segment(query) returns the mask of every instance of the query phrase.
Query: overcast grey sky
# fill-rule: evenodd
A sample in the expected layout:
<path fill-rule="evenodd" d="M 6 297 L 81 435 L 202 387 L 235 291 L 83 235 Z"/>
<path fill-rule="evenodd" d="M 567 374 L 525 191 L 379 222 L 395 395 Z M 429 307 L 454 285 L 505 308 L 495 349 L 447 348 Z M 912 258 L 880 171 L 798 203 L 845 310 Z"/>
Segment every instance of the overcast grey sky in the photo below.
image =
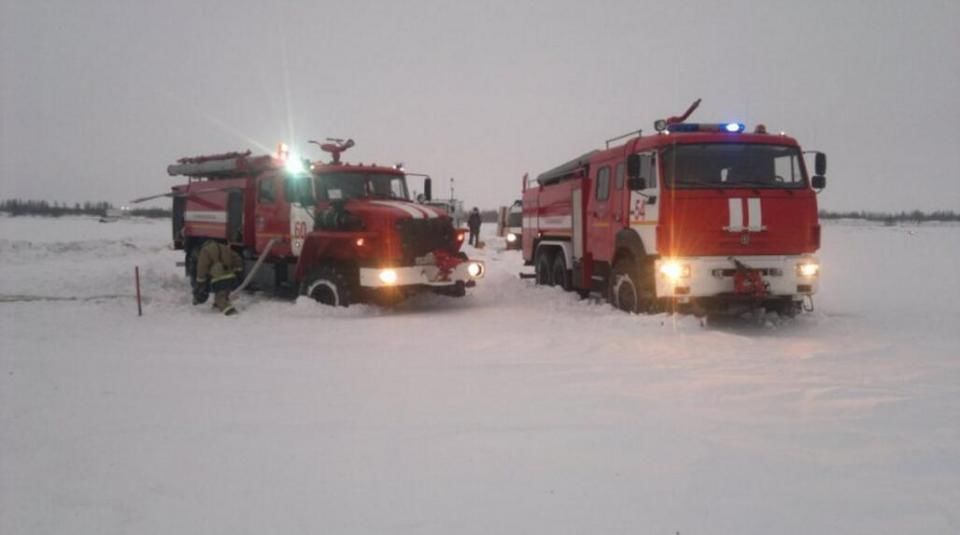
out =
<path fill-rule="evenodd" d="M 522 173 L 535 174 L 602 144 L 605 139 L 636 128 L 651 129 L 654 119 L 680 113 L 697 96 L 704 99 L 695 119 L 757 121 L 795 136 L 805 148 L 827 151 L 831 162 L 821 206 L 832 209 L 960 209 L 960 1 L 725 2 L 641 1 L 606 2 L 360 1 L 204 1 L 0 0 L 0 196 L 75 201 L 106 199 L 116 202 L 167 190 L 175 181 L 165 175 L 165 166 L 181 156 L 250 148 L 257 152 L 285 139 L 309 157 L 321 156 L 304 142 L 330 136 L 355 138 L 350 161 L 393 163 L 440 178 L 437 193 L 446 194 L 446 177 L 456 177 L 457 194 L 470 205 L 497 206 L 518 197 Z"/>

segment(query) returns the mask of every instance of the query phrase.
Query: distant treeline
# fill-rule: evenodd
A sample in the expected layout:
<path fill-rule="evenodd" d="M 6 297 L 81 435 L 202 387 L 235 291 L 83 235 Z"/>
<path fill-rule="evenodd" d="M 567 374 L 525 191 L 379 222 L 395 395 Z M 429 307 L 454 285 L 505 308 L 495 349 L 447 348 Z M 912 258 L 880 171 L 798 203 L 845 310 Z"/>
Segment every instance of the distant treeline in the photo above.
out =
<path fill-rule="evenodd" d="M 72 204 L 68 203 L 14 199 L 0 200 L 0 212 L 5 212 L 14 216 L 23 215 L 35 215 L 57 217 L 65 215 L 81 215 L 104 216 L 116 208 L 110 203 L 105 201 L 80 203 L 76 202 Z M 171 210 L 162 208 L 135 208 L 137 209 L 126 210 L 122 213 L 133 216 L 162 218 L 171 216 Z"/>
<path fill-rule="evenodd" d="M 111 203 L 104 201 L 78 203 L 68 203 L 14 199 L 0 200 L 0 211 L 15 215 L 38 215 L 45 216 L 82 215 L 103 216 L 107 215 L 107 211 L 116 209 Z M 865 211 L 836 211 L 820 210 L 821 219 L 856 219 L 879 222 L 890 224 L 906 222 L 937 222 L 960 221 L 960 213 L 951 210 L 927 212 L 916 210 L 896 213 Z M 123 211 L 126 215 L 157 218 L 169 218 L 172 210 L 164 208 L 135 208 Z M 481 210 L 483 222 L 497 222 L 497 212 L 494 210 Z"/>
<path fill-rule="evenodd" d="M 960 213 L 952 211 L 942 211 L 926 212 L 915 210 L 910 212 L 902 211 L 898 213 L 875 212 L 865 211 L 854 211 L 840 212 L 821 210 L 819 215 L 823 219 L 857 219 L 871 221 L 882 222 L 888 224 L 908 222 L 937 222 L 960 221 Z"/>

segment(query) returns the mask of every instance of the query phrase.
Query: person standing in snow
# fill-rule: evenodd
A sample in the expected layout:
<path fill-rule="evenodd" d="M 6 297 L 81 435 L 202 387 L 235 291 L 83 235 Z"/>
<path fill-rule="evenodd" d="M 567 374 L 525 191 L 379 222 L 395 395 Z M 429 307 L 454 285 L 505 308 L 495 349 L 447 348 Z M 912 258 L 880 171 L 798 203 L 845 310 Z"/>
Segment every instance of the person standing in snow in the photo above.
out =
<path fill-rule="evenodd" d="M 475 247 L 478 246 L 480 229 L 482 222 L 481 216 L 477 207 L 474 206 L 468 218 L 469 238 L 469 244 Z"/>
<path fill-rule="evenodd" d="M 197 261 L 196 272 L 196 285 L 194 289 L 194 305 L 206 303 L 211 289 L 214 293 L 214 307 L 226 315 L 232 315 L 238 313 L 230 302 L 229 294 L 237 285 L 243 269 L 243 261 L 239 254 L 227 245 L 209 239 L 200 249 Z"/>

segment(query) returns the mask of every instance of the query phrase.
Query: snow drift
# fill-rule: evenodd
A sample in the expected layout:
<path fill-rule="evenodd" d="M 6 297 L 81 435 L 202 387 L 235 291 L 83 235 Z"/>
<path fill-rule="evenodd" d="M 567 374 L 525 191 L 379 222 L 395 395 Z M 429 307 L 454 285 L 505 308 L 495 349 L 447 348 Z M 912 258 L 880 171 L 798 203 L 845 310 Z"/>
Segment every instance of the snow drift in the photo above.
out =
<path fill-rule="evenodd" d="M 91 219 L 0 218 L 0 444 L 0 533 L 696 533 L 956 533 L 960 528 L 960 331 L 959 226 L 889 227 L 831 224 L 823 228 L 823 279 L 816 312 L 790 321 L 700 323 L 687 317 L 625 315 L 597 302 L 519 280 L 520 253 L 500 251 L 495 237 L 483 252 L 488 277 L 463 300 L 424 295 L 392 310 L 360 306 L 342 310 L 244 295 L 237 318 L 224 318 L 205 307 L 192 307 L 178 252 L 168 250 L 168 223 L 132 220 L 102 226 Z M 144 318 L 137 318 L 133 295 L 133 265 L 141 266 L 146 302 Z"/>

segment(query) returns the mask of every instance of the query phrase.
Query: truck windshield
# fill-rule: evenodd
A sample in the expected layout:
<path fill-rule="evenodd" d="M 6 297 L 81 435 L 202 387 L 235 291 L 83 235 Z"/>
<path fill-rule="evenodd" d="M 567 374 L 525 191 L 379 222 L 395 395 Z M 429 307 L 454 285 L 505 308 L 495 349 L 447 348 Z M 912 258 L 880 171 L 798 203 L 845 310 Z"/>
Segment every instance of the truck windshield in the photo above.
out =
<path fill-rule="evenodd" d="M 801 152 L 795 147 L 776 145 L 746 144 L 728 144 L 691 144 L 675 145 L 664 150 L 662 157 L 665 183 L 672 188 L 803 188 L 806 183 L 800 162 Z"/>
<path fill-rule="evenodd" d="M 315 178 L 317 194 L 320 199 L 329 200 L 344 200 L 360 198 L 384 198 L 405 200 L 409 199 L 404 176 L 386 173 L 340 172 L 321 174 Z"/>
<path fill-rule="evenodd" d="M 507 220 L 507 226 L 512 227 L 522 227 L 522 223 L 523 215 L 521 209 L 513 208 L 508 215 Z"/>

